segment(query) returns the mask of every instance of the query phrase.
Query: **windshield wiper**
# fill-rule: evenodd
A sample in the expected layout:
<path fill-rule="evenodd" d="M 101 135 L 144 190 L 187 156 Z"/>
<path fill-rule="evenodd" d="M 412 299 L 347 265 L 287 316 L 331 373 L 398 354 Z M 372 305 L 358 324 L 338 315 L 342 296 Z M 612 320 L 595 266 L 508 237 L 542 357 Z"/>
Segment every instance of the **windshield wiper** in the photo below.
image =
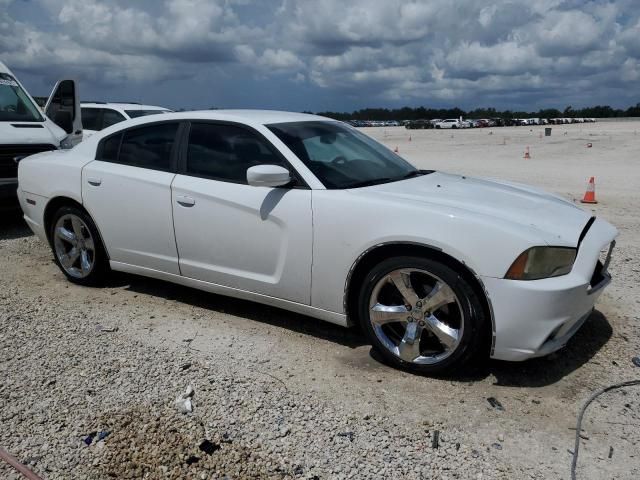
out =
<path fill-rule="evenodd" d="M 402 180 L 424 175 L 427 172 L 420 170 L 414 170 L 399 178 L 398 179 L 398 180 Z"/>
<path fill-rule="evenodd" d="M 346 189 L 356 188 L 370 186 L 393 181 L 395 179 L 388 177 L 382 177 L 384 178 L 371 179 L 350 184 L 344 187 Z"/>

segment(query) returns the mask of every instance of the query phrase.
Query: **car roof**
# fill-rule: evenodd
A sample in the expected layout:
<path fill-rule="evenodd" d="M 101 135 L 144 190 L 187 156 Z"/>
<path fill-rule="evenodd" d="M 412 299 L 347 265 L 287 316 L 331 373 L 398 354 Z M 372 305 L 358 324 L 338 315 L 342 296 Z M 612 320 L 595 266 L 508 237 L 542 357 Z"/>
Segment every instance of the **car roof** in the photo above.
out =
<path fill-rule="evenodd" d="M 196 120 L 216 120 L 243 123 L 265 125 L 279 123 L 307 121 L 335 121 L 335 120 L 320 116 L 309 114 L 271 110 L 247 110 L 239 109 L 237 110 L 208 110 L 196 111 L 174 112 L 163 114 L 162 121 L 191 119 Z M 151 117 L 141 117 L 130 121 L 129 120 L 128 125 L 147 123 L 158 121 L 158 119 Z"/>
<path fill-rule="evenodd" d="M 81 107 L 111 108 L 117 108 L 129 110 L 165 110 L 170 111 L 170 109 L 163 107 L 150 105 L 146 105 L 134 103 L 110 102 L 81 102 Z"/>

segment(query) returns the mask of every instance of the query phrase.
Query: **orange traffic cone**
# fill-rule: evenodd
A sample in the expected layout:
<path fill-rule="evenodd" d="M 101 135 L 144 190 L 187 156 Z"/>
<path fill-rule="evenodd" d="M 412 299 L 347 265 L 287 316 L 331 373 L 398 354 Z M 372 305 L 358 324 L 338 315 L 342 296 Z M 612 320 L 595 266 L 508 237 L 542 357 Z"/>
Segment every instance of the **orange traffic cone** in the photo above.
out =
<path fill-rule="evenodd" d="M 581 203 L 596 204 L 597 202 L 595 196 L 595 181 L 594 177 L 590 177 L 584 197 L 581 201 Z"/>
<path fill-rule="evenodd" d="M 524 159 L 529 159 L 531 158 L 529 148 L 529 146 L 527 146 L 524 154 Z"/>

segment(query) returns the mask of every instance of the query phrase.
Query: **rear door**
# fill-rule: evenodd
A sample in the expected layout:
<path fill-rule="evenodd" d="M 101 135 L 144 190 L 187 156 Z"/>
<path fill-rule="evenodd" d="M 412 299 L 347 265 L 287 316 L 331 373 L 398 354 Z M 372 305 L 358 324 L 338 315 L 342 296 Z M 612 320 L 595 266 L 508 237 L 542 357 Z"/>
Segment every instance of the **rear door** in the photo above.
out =
<path fill-rule="evenodd" d="M 254 187 L 247 184 L 246 171 L 251 166 L 261 164 L 278 164 L 287 167 L 295 176 L 293 169 L 267 140 L 256 132 L 240 125 L 202 122 L 191 124 L 187 145 L 182 150 L 181 171 L 173 181 L 172 196 L 175 231 L 182 275 L 191 278 L 305 304 L 310 304 L 312 239 L 311 190 L 301 182 L 289 188 Z"/>
<path fill-rule="evenodd" d="M 176 140 L 180 122 L 160 122 L 131 128 L 104 138 L 99 144 L 95 160 L 86 165 L 82 172 L 82 189 L 83 203 L 98 226 L 108 252 L 110 260 L 169 273 L 179 274 L 178 261 L 173 226 L 171 204 L 171 185 L 176 171 Z"/>

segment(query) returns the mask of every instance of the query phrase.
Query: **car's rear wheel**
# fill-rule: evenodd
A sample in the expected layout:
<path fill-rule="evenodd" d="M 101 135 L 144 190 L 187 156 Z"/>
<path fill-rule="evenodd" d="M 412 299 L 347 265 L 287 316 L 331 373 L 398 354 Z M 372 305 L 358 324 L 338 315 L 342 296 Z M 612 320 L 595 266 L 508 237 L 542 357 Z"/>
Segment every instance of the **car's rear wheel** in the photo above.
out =
<path fill-rule="evenodd" d="M 83 210 L 74 206 L 63 206 L 54 213 L 50 226 L 50 237 L 55 262 L 70 281 L 83 285 L 96 285 L 103 282 L 109 270 L 108 260 L 96 226 L 90 216 Z"/>
<path fill-rule="evenodd" d="M 470 284 L 452 268 L 438 261 L 419 257 L 395 257 L 383 261 L 370 271 L 361 287 L 359 299 L 359 315 L 361 323 L 373 345 L 389 363 L 397 367 L 426 374 L 450 373 L 462 369 L 474 357 L 483 351 L 485 317 L 482 305 Z"/>

